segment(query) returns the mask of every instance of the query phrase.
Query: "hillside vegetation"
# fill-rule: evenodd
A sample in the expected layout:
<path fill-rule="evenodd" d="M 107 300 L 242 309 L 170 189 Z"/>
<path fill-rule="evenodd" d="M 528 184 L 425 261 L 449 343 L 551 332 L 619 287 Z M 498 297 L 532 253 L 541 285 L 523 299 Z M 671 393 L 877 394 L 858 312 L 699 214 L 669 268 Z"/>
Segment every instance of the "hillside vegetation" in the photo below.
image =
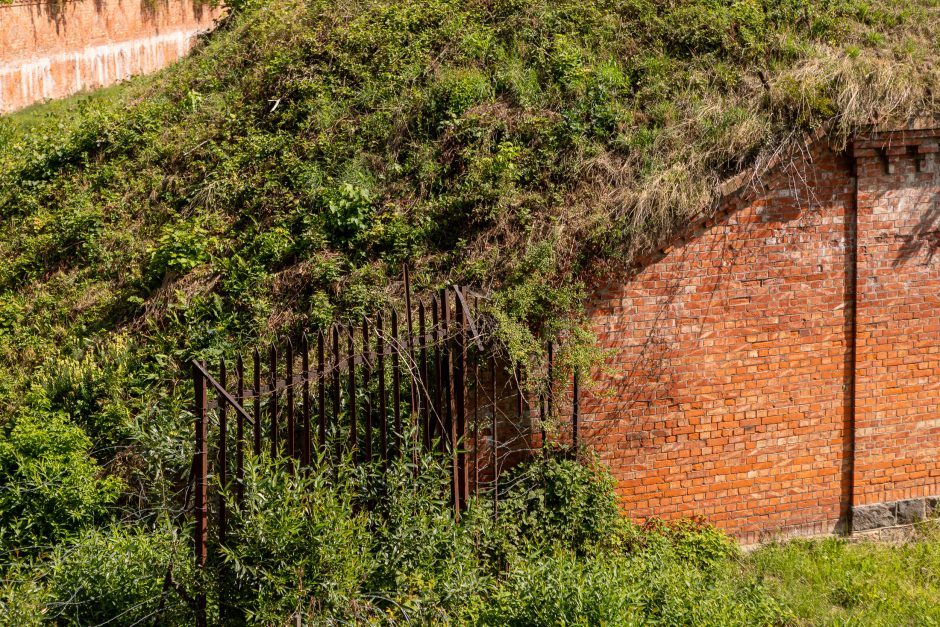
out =
<path fill-rule="evenodd" d="M 0 544 L 6 594 L 35 603 L 17 610 L 87 625 L 106 615 L 170 595 L 186 623 L 186 605 L 164 585 L 165 563 L 180 563 L 179 587 L 189 589 L 178 493 L 191 456 L 188 359 L 213 361 L 260 341 L 358 318 L 400 298 L 400 266 L 410 264 L 419 290 L 456 282 L 492 293 L 487 309 L 507 350 L 519 361 L 538 354 L 537 334 L 572 329 L 568 360 L 590 358 L 590 336 L 579 328 L 578 311 L 586 280 L 607 268 L 623 266 L 710 207 L 722 181 L 796 145 L 805 131 L 825 126 L 837 146 L 861 126 L 893 127 L 938 114 L 940 6 L 936 0 L 616 0 L 612 1 L 458 0 L 238 0 L 227 20 L 186 59 L 160 74 L 44 116 L 41 109 L 0 121 Z M 393 606 L 409 594 L 445 616 L 457 592 L 407 592 L 402 573 L 368 561 L 357 571 L 331 572 L 323 581 L 346 586 L 338 604 Z M 513 552 L 521 568 L 474 593 L 524 618 L 544 604 L 543 579 L 557 576 Z M 597 595 L 633 593 L 603 586 L 639 564 L 629 550 L 600 575 L 575 551 L 560 556 L 598 582 Z M 365 523 L 339 501 L 323 523 L 355 535 Z M 451 550 L 464 551 L 475 531 L 439 521 Z M 780 615 L 758 591 L 739 622 Z M 68 590 L 94 583 L 115 586 L 72 606 Z M 715 587 L 714 611 L 737 590 L 734 577 Z M 286 523 L 259 505 L 257 525 Z M 161 564 L 160 572 L 120 570 L 140 563 Z M 248 536 L 239 550 L 269 551 Z M 284 611 L 279 591 L 265 611 Z M 117 581 L 143 581 L 141 589 L 124 589 Z M 283 572 L 295 572 L 301 567 L 284 557 Z"/>

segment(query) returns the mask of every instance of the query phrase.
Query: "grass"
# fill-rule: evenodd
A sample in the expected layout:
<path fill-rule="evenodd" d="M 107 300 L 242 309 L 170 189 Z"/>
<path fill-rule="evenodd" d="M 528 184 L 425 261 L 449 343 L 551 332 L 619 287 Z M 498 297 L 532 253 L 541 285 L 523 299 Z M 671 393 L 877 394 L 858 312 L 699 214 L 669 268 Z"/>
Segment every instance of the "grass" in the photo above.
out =
<path fill-rule="evenodd" d="M 922 525 L 913 541 L 895 544 L 840 539 L 798 540 L 759 549 L 746 558 L 745 569 L 755 574 L 767 585 L 770 593 L 793 617 L 793 623 L 799 625 L 854 625 L 877 626 L 904 625 L 940 625 L 940 522 L 932 521 Z"/>
<path fill-rule="evenodd" d="M 32 129 L 43 126 L 55 126 L 67 132 L 72 131 L 82 122 L 90 108 L 101 108 L 111 110 L 118 106 L 127 92 L 147 79 L 136 78 L 129 81 L 94 90 L 82 91 L 65 98 L 37 103 L 16 111 L 3 115 L 2 119 L 9 123 L 17 134 L 26 134 Z"/>

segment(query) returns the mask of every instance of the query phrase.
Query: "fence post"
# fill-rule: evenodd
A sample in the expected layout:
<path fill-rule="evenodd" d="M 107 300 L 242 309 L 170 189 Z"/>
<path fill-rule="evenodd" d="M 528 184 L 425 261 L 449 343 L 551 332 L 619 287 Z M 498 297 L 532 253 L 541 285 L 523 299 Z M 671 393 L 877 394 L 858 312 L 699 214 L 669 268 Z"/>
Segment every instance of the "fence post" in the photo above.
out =
<path fill-rule="evenodd" d="M 547 347 L 548 369 L 548 378 L 547 401 L 547 415 L 550 420 L 553 416 L 554 394 L 554 343 L 550 340 Z"/>
<path fill-rule="evenodd" d="M 319 449 L 321 453 L 325 453 L 327 448 L 326 412 L 325 407 L 325 385 L 324 374 L 325 368 L 324 333 L 319 331 L 317 341 L 317 378 L 318 382 L 317 387 L 318 401 L 318 435 Z"/>
<path fill-rule="evenodd" d="M 384 332 L 384 316 L 379 312 L 376 323 L 376 348 L 377 352 L 376 359 L 376 372 L 378 376 L 378 402 L 379 406 L 378 413 L 379 439 L 381 456 L 386 465 L 389 460 L 386 394 L 385 361 L 384 357 L 386 340 Z"/>
<path fill-rule="evenodd" d="M 243 503 L 244 495 L 244 419 L 241 412 L 236 412 L 236 499 L 239 504 Z M 241 354 L 239 354 L 236 361 L 237 391 L 237 402 L 244 408 L 244 362 Z"/>
<path fill-rule="evenodd" d="M 195 474 L 195 501 L 194 508 L 195 520 L 194 535 L 195 565 L 198 572 L 204 573 L 207 559 L 207 478 L 208 472 L 206 434 L 206 382 L 196 362 L 193 361 L 193 372 L 195 399 L 194 405 L 195 425 L 195 457 L 193 466 Z M 199 582 L 199 588 L 195 600 L 196 626 L 206 627 L 206 597 L 203 580 Z"/>
<path fill-rule="evenodd" d="M 301 339 L 301 363 L 302 397 L 301 403 L 302 409 L 302 424 L 301 462 L 302 466 L 309 467 L 311 463 L 311 437 L 312 433 L 311 424 L 310 374 L 309 355 L 309 341 L 305 332 Z"/>
<path fill-rule="evenodd" d="M 455 414 L 452 427 L 454 448 L 452 454 L 455 465 L 455 484 L 457 497 L 455 502 L 458 514 L 464 507 L 466 501 L 468 480 L 466 452 L 464 448 L 466 432 L 466 408 L 465 404 L 466 392 L 466 315 L 459 286 L 454 286 L 455 305 L 454 316 L 455 338 L 454 377 L 454 394 Z"/>
<path fill-rule="evenodd" d="M 432 328 L 432 341 L 434 348 L 432 364 L 434 372 L 434 376 L 433 421 L 429 424 L 430 437 L 432 444 L 436 435 L 440 435 L 439 449 L 444 443 L 442 400 L 442 383 L 443 377 L 440 322 L 437 298 L 432 296 L 431 302 L 432 314 L 431 320 Z"/>
<path fill-rule="evenodd" d="M 493 511 L 494 521 L 498 520 L 499 462 L 499 457 L 498 448 L 499 444 L 498 437 L 498 416 L 496 368 L 495 344 L 490 346 L 490 365 L 492 409 L 491 426 L 492 450 L 493 474 Z"/>
<path fill-rule="evenodd" d="M 277 349 L 273 341 L 269 349 L 269 355 L 270 371 L 269 375 L 270 387 L 269 409 L 270 419 L 270 453 L 272 462 L 278 455 L 278 426 L 277 385 Z"/>
<path fill-rule="evenodd" d="M 414 341 L 412 312 L 410 272 L 406 263 L 404 269 L 405 295 L 406 325 L 408 357 L 408 366 L 410 368 L 414 358 Z M 417 413 L 418 394 L 422 393 L 418 389 L 413 375 L 410 379 L 410 413 L 413 415 Z"/>
<path fill-rule="evenodd" d="M 286 430 L 285 447 L 289 470 L 293 471 L 297 455 L 296 444 L 296 432 L 294 398 L 293 373 L 293 361 L 294 357 L 293 346 L 291 341 L 288 337 L 285 343 L 285 378 L 286 384 L 285 388 L 286 404 Z"/>
<path fill-rule="evenodd" d="M 396 455 L 399 456 L 403 455 L 404 447 L 404 442 L 401 419 L 400 396 L 400 351 L 398 327 L 398 319 L 396 310 L 392 309 L 391 315 L 392 335 L 392 343 L 394 348 L 392 354 L 392 382 L 393 390 L 392 399 L 394 418 L 394 424 L 396 447 Z M 414 387 L 414 371 L 411 380 L 411 386 Z M 412 413 L 416 409 L 412 406 Z"/>
<path fill-rule="evenodd" d="M 364 317 L 362 327 L 363 348 L 362 353 L 362 378 L 364 425 L 364 444 L 362 455 L 365 464 L 370 464 L 373 460 L 373 405 L 371 391 L 371 378 L 372 370 L 370 345 L 371 345 L 368 319 Z"/>
<path fill-rule="evenodd" d="M 356 377 L 354 337 L 354 328 L 351 324 L 348 328 L 347 345 L 348 367 L 348 412 L 350 420 L 349 445 L 349 450 L 354 463 L 358 437 L 357 418 Z"/>
<path fill-rule="evenodd" d="M 580 408 L 580 373 L 578 368 L 575 368 L 573 376 L 573 401 L 572 424 L 572 445 L 575 458 L 578 458 L 579 448 L 579 430 Z"/>
<path fill-rule="evenodd" d="M 418 391 L 418 400 L 420 412 L 421 432 L 423 438 L 424 451 L 429 451 L 431 447 L 431 420 L 430 415 L 431 399 L 430 382 L 428 366 L 428 353 L 426 345 L 426 314 L 423 302 L 419 302 L 418 312 L 419 320 L 419 345 L 420 363 L 418 369 L 418 375 L 421 382 L 421 387 Z"/>
<path fill-rule="evenodd" d="M 332 328 L 331 356 L 332 378 L 331 386 L 333 422 L 335 437 L 335 451 L 337 462 L 342 461 L 342 441 L 340 423 L 341 401 L 341 390 L 339 330 L 335 324 Z"/>
<path fill-rule="evenodd" d="M 217 397 L 218 407 L 219 428 L 218 441 L 218 468 L 219 478 L 218 501 L 218 531 L 220 544 L 224 545 L 226 541 L 227 529 L 227 492 L 228 488 L 227 425 L 227 403 L 220 390 Z M 221 358 L 219 364 L 219 385 L 226 390 L 227 382 L 227 373 L 225 359 Z"/>
<path fill-rule="evenodd" d="M 440 297 L 442 336 L 441 334 L 442 352 L 443 391 L 444 397 L 443 403 L 442 446 L 442 453 L 449 454 L 452 459 L 452 473 L 456 484 L 456 452 L 453 413 L 453 378 L 452 339 L 450 335 L 450 319 L 451 315 L 446 288 L 441 288 Z M 452 496 L 455 507 L 457 503 L 457 494 L 455 488 Z"/>
<path fill-rule="evenodd" d="M 261 391 L 260 356 L 257 346 L 253 351 L 252 357 L 253 361 L 253 412 L 254 416 L 253 435 L 253 451 L 255 456 L 260 456 L 262 444 L 262 428 Z"/>

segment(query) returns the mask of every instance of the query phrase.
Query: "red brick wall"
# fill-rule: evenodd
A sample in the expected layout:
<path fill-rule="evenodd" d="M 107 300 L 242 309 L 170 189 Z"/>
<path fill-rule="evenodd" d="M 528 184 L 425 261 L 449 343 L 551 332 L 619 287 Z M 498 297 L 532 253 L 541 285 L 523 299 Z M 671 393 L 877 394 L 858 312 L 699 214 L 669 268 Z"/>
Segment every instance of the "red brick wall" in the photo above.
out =
<path fill-rule="evenodd" d="M 717 220 L 632 276 L 615 278 L 597 287 L 587 307 L 601 345 L 609 351 L 604 367 L 591 375 L 595 383 L 583 402 L 582 436 L 614 473 L 626 512 L 637 519 L 700 514 L 748 542 L 768 535 L 834 532 L 846 526 L 855 480 L 857 502 L 939 493 L 940 413 L 940 323 L 938 303 L 940 257 L 927 261 L 936 247 L 939 205 L 937 173 L 915 172 L 899 162 L 892 176 L 860 169 L 861 228 L 858 402 L 854 400 L 855 184 L 851 156 L 832 152 L 820 141 L 806 155 L 764 177 L 760 189 L 726 198 Z M 859 405 L 857 477 L 853 476 L 853 410 Z M 911 250 L 914 241 L 918 251 L 901 264 L 902 251 Z"/>
<path fill-rule="evenodd" d="M 190 48 L 195 34 L 210 29 L 221 11 L 192 0 L 169 0 L 151 3 L 139 0 L 64 0 L 60 2 L 17 2 L 11 5 L 0 5 L 0 112 L 12 110 L 46 99 L 63 97 L 80 90 L 104 86 L 136 74 L 152 72 L 176 60 Z"/>
<path fill-rule="evenodd" d="M 859 233 L 855 491 L 855 505 L 863 505 L 940 495 L 940 176 L 936 159 L 938 133 L 904 133 L 855 143 L 859 177 L 858 204 Z"/>

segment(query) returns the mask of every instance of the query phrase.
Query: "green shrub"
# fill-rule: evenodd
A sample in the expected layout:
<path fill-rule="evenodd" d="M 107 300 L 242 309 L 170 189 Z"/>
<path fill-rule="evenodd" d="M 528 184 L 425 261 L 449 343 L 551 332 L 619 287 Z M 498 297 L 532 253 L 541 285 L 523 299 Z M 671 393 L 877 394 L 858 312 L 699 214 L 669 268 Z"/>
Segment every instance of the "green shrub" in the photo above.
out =
<path fill-rule="evenodd" d="M 690 562 L 673 550 L 669 543 L 654 543 L 640 550 L 626 554 L 605 550 L 582 557 L 566 549 L 529 553 L 511 565 L 504 584 L 493 595 L 482 616 L 483 624 L 508 625 L 696 625 L 730 626 L 773 625 L 782 623 L 786 616 L 758 580 L 739 573 L 732 560 L 702 568 Z"/>
<path fill-rule="evenodd" d="M 472 612 L 488 583 L 488 572 L 477 539 L 489 525 L 489 519 L 476 511 L 464 512 L 462 525 L 455 522 L 449 495 L 449 478 L 446 466 L 432 456 L 425 456 L 416 477 L 412 463 L 395 462 L 388 470 L 380 473 L 374 493 L 378 505 L 370 512 L 371 548 L 374 567 L 365 589 L 380 592 L 388 601 L 378 601 L 388 615 L 400 620 L 435 622 L 445 619 L 455 620 Z"/>
<path fill-rule="evenodd" d="M 114 446 L 127 435 L 128 419 L 127 392 L 134 382 L 130 375 L 132 365 L 131 348 L 125 337 L 117 335 L 113 337 L 108 345 L 101 347 L 59 356 L 48 360 L 37 374 L 38 381 L 48 401 L 50 412 L 63 411 L 74 424 L 81 426 L 92 439 L 102 458 L 110 457 Z"/>
<path fill-rule="evenodd" d="M 108 507 L 119 495 L 124 484 L 118 477 L 101 476 L 101 469 L 89 455 L 91 441 L 81 428 L 71 423 L 60 413 L 22 414 L 6 425 L 0 441 L 0 485 L 5 486 L 0 492 L 0 544 L 5 550 L 33 554 L 61 541 L 85 526 L 105 517 Z"/>
<path fill-rule="evenodd" d="M 195 221 L 190 220 L 166 225 L 158 238 L 155 246 L 151 249 L 148 273 L 151 281 L 158 281 L 164 278 L 168 272 L 184 274 L 209 260 L 211 250 L 216 242 L 202 225 Z"/>
<path fill-rule="evenodd" d="M 35 570 L 30 568 L 27 563 L 12 565 L 4 569 L 4 575 L 0 583 L 0 625 L 14 627 L 37 627 L 43 624 L 46 620 L 48 612 L 47 603 L 49 596 L 49 591 Z"/>
<path fill-rule="evenodd" d="M 683 518 L 668 522 L 653 518 L 643 526 L 642 541 L 648 545 L 655 544 L 668 545 L 673 553 L 680 559 L 699 568 L 714 568 L 726 563 L 730 560 L 739 556 L 739 549 L 733 538 L 699 518 Z"/>
<path fill-rule="evenodd" d="M 512 533 L 517 542 L 549 545 L 556 543 L 578 550 L 582 550 L 610 538 L 622 522 L 613 490 L 614 482 L 608 471 L 599 464 L 586 465 L 567 459 L 549 456 L 521 465 L 500 480 L 506 487 L 505 497 L 500 506 L 502 519 L 513 527 Z"/>
<path fill-rule="evenodd" d="M 193 615 L 184 595 L 192 597 L 192 559 L 188 541 L 178 535 L 179 531 L 164 526 L 154 529 L 121 525 L 84 533 L 72 544 L 61 545 L 53 555 L 50 580 L 50 599 L 47 603 L 47 614 L 61 625 L 93 625 L 97 624 L 132 625 L 151 622 L 163 625 L 192 625 Z M 168 572 L 172 583 L 166 586 Z"/>
<path fill-rule="evenodd" d="M 370 536 L 367 532 L 367 514 L 354 511 L 352 501 L 356 486 L 341 468 L 339 481 L 335 481 L 330 470 L 323 464 L 307 473 L 291 473 L 283 459 L 272 463 L 263 458 L 245 461 L 245 502 L 232 514 L 230 540 L 222 550 L 223 564 L 231 579 L 219 591 L 220 599 L 231 611 L 243 614 L 252 623 L 268 624 L 283 623 L 287 618 L 298 614 L 344 616 L 353 613 L 360 585 L 370 573 Z"/>
<path fill-rule="evenodd" d="M 644 622 L 640 613 L 636 587 L 631 585 L 628 559 L 621 557 L 603 559 L 595 557 L 579 558 L 574 553 L 562 550 L 556 553 L 542 552 L 529 554 L 512 566 L 503 584 L 483 610 L 481 624 L 531 626 L 544 625 L 638 625 Z"/>
<path fill-rule="evenodd" d="M 356 242 L 357 238 L 367 231 L 371 225 L 374 215 L 374 209 L 371 194 L 366 189 L 347 183 L 328 191 L 322 200 L 326 228 L 334 244 L 345 248 Z"/>

